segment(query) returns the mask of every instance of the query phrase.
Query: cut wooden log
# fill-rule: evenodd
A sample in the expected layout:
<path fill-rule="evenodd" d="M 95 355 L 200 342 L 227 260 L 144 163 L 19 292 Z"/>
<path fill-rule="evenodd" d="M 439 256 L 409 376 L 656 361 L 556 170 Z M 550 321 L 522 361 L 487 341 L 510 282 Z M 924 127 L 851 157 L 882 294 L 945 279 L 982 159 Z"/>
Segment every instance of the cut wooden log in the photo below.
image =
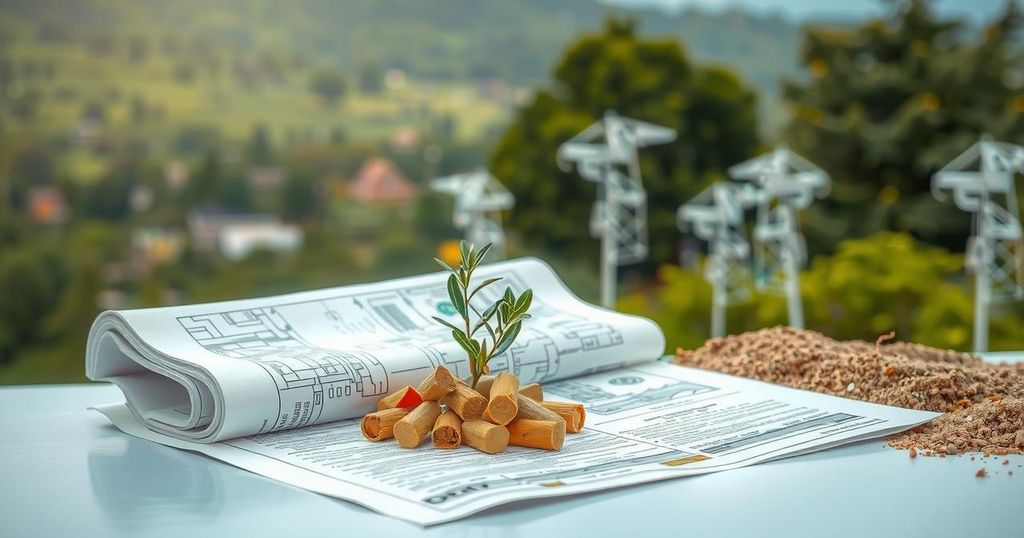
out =
<path fill-rule="evenodd" d="M 489 401 L 484 414 L 486 419 L 496 424 L 505 425 L 514 420 L 518 412 L 518 400 L 519 381 L 514 375 L 508 372 L 504 372 L 495 377 L 489 392 Z"/>
<path fill-rule="evenodd" d="M 474 419 L 463 422 L 462 427 L 462 437 L 463 443 L 483 452 L 492 454 L 501 452 L 505 450 L 509 441 L 509 432 L 504 426 L 496 425 L 481 419 Z"/>
<path fill-rule="evenodd" d="M 560 450 L 563 446 L 565 434 L 565 425 L 557 422 L 544 420 L 518 419 L 511 422 L 508 427 L 510 445 L 552 450 Z"/>
<path fill-rule="evenodd" d="M 394 424 L 393 433 L 399 445 L 404 448 L 413 448 L 419 445 L 422 441 L 432 430 L 437 418 L 441 413 L 441 406 L 435 401 L 425 401 Z"/>
<path fill-rule="evenodd" d="M 371 441 L 380 441 L 392 437 L 394 425 L 401 419 L 410 413 L 411 410 L 407 408 L 391 408 L 367 414 L 363 419 L 361 423 L 361 431 L 365 438 Z"/>
<path fill-rule="evenodd" d="M 551 401 L 544 401 L 540 404 L 547 409 L 554 412 L 564 419 L 566 423 L 566 431 L 570 433 L 576 433 L 583 429 L 586 415 L 583 405 L 578 403 Z"/>
<path fill-rule="evenodd" d="M 417 407 L 423 400 L 417 390 L 411 386 L 406 386 L 390 394 L 377 401 L 377 410 L 396 408 L 406 408 L 411 409 Z"/>
<path fill-rule="evenodd" d="M 518 413 L 516 418 L 520 419 L 524 418 L 538 420 L 547 420 L 565 423 L 564 419 L 556 413 L 546 408 L 539 402 L 523 395 L 519 394 L 517 399 L 518 407 Z"/>
<path fill-rule="evenodd" d="M 539 402 L 544 400 L 543 391 L 541 385 L 537 383 L 532 383 L 521 387 L 520 386 L 519 393 L 532 399 Z"/>
<path fill-rule="evenodd" d="M 443 397 L 440 401 L 454 411 L 465 421 L 480 418 L 482 415 L 488 403 L 486 398 L 467 386 L 462 384 L 458 384 L 455 389 Z"/>
<path fill-rule="evenodd" d="M 432 434 L 433 446 L 437 448 L 451 449 L 459 447 L 462 442 L 462 419 L 453 411 L 449 409 L 439 415 L 435 422 Z"/>
<path fill-rule="evenodd" d="M 426 401 L 435 401 L 440 399 L 455 389 L 456 384 L 454 379 L 446 368 L 442 366 L 438 366 L 418 385 L 417 390 L 422 399 Z"/>

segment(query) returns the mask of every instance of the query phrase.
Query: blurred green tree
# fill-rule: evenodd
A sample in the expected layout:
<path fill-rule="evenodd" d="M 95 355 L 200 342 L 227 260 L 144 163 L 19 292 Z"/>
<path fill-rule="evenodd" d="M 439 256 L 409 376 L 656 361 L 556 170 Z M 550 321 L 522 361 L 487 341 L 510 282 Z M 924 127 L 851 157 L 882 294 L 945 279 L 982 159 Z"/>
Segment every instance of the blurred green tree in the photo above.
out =
<path fill-rule="evenodd" d="M 510 222 L 530 245 L 571 256 L 596 256 L 597 242 L 590 237 L 587 224 L 595 194 L 595 186 L 579 178 L 576 172 L 561 173 L 554 162 L 558 146 L 612 109 L 624 116 L 665 125 L 680 132 L 676 143 L 645 149 L 641 157 L 644 183 L 648 193 L 648 215 L 652 254 L 647 267 L 674 260 L 677 237 L 675 209 L 706 182 L 720 177 L 726 167 L 750 156 L 758 144 L 756 118 L 756 93 L 725 68 L 694 65 L 674 39 L 651 39 L 638 37 L 633 22 L 609 19 L 600 33 L 585 35 L 570 46 L 554 71 L 555 88 L 538 92 L 531 103 L 519 111 L 517 118 L 505 133 L 491 159 L 491 170 L 517 197 L 517 209 L 510 214 Z"/>
<path fill-rule="evenodd" d="M 0 260 L 0 342 L 0 363 L 5 362 L 20 347 L 34 342 L 41 334 L 42 321 L 55 309 L 65 287 L 67 278 L 65 261 L 56 250 L 31 245 L 19 248 L 6 250 Z"/>
<path fill-rule="evenodd" d="M 963 22 L 938 19 L 929 0 L 892 1 L 890 17 L 871 21 L 853 29 L 820 27 L 807 30 L 802 49 L 802 61 L 810 76 L 805 80 L 784 82 L 784 97 L 793 108 L 793 118 L 783 135 L 793 148 L 831 173 L 836 183 L 832 195 L 808 211 L 808 239 L 814 250 L 830 250 L 841 238 L 864 235 L 883 229 L 908 230 L 925 239 L 953 249 L 962 249 L 970 219 L 950 206 L 936 203 L 929 193 L 930 175 L 986 133 L 1007 141 L 1020 140 L 1024 132 L 1024 79 L 1021 75 L 1022 59 L 1017 34 L 1023 21 L 1018 3 L 1008 2 L 1004 13 L 977 33 Z"/>
<path fill-rule="evenodd" d="M 838 339 L 859 339 L 872 341 L 880 334 L 895 330 L 898 339 L 949 349 L 968 350 L 971 342 L 972 298 L 962 277 L 961 255 L 917 241 L 907 233 L 882 232 L 868 237 L 842 241 L 834 255 L 816 257 L 810 269 L 801 274 L 801 291 L 807 327 Z M 664 264 L 658 271 L 659 286 L 653 290 L 641 290 L 626 295 L 618 303 L 619 310 L 653 318 L 666 332 L 668 353 L 680 346 L 690 349 L 700 346 L 708 336 L 711 305 L 711 289 L 698 270 Z M 732 334 L 786 323 L 786 304 L 781 296 L 754 291 L 750 301 L 729 306 L 727 328 Z M 1024 318 L 1018 308 L 1007 306 L 992 311 L 990 330 L 990 345 L 993 350 L 1014 350 L 1024 348 Z"/>
<path fill-rule="evenodd" d="M 344 77 L 336 71 L 330 70 L 320 70 L 312 74 L 310 80 L 310 91 L 322 99 L 325 104 L 329 107 L 333 107 L 344 95 L 346 90 L 346 82 Z"/>

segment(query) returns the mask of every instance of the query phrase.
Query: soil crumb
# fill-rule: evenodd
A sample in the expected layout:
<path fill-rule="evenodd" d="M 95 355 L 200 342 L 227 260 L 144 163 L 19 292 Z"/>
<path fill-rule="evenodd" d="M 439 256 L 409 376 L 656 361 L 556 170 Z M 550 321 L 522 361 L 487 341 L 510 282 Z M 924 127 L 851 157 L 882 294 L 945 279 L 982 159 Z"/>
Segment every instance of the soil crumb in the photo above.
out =
<path fill-rule="evenodd" d="M 838 396 L 907 408 L 947 413 L 931 422 L 890 438 L 889 445 L 899 448 L 915 448 L 940 455 L 979 451 L 988 454 L 1024 454 L 1024 362 L 1013 365 L 986 363 L 973 355 L 902 342 L 883 343 L 892 335 L 882 336 L 875 344 L 863 341 L 837 341 L 814 331 L 777 327 L 709 340 L 696 351 L 677 350 L 675 362 L 682 364 Z"/>

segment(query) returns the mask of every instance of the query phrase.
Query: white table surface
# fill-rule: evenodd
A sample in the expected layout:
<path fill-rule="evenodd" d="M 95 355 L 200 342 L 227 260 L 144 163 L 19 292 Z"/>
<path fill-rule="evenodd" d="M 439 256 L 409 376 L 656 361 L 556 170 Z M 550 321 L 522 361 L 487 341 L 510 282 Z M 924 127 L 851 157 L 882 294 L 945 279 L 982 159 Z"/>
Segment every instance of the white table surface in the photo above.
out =
<path fill-rule="evenodd" d="M 425 529 L 357 506 L 282 484 L 193 453 L 169 448 L 122 434 L 88 406 L 124 399 L 113 386 L 97 384 L 0 388 L 0 536 L 174 536 L 272 537 L 357 536 L 368 538 L 424 535 L 439 536 L 612 536 L 634 538 L 663 535 L 681 537 L 708 536 L 1024 536 L 1024 456 L 970 460 L 969 456 L 909 459 L 907 452 L 885 448 L 882 439 L 716 474 L 667 481 L 566 498 L 510 504 L 462 520 Z M 991 475 L 976 479 L 975 472 L 984 465 Z"/>

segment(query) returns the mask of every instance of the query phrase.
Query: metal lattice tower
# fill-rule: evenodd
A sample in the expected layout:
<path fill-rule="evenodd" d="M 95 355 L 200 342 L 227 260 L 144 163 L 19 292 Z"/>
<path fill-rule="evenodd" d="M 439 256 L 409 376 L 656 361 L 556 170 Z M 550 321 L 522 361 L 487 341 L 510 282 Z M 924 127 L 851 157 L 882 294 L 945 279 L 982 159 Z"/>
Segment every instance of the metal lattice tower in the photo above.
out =
<path fill-rule="evenodd" d="M 972 234 L 968 241 L 965 257 L 965 265 L 975 276 L 975 292 L 973 346 L 975 352 L 987 351 L 989 307 L 993 303 L 1024 299 L 1022 282 L 1024 278 L 1022 238 L 1022 230 L 1015 189 L 1015 174 L 1024 173 L 1024 147 L 994 141 L 984 137 L 932 176 L 933 196 L 940 200 L 946 199 L 945 191 L 950 191 L 956 207 L 973 214 Z"/>
<path fill-rule="evenodd" d="M 480 169 L 476 171 L 437 178 L 430 182 L 431 190 L 452 195 L 455 199 L 452 221 L 456 227 L 464 231 L 466 242 L 480 246 L 492 244 L 491 253 L 497 258 L 504 258 L 506 242 L 501 219 L 501 212 L 512 208 L 515 204 L 515 198 L 503 185 L 486 170 Z"/>
<path fill-rule="evenodd" d="M 697 237 L 709 243 L 709 253 L 705 268 L 705 278 L 712 286 L 712 313 L 711 330 L 712 336 L 724 336 L 726 331 L 726 309 L 730 303 L 746 299 L 749 295 L 749 276 L 750 244 L 744 236 L 744 210 L 751 202 L 751 196 L 755 195 L 751 187 L 723 182 L 715 182 L 686 204 L 680 207 L 677 213 L 677 222 L 681 230 L 691 229 Z"/>
<path fill-rule="evenodd" d="M 592 235 L 601 239 L 601 302 L 606 307 L 613 308 L 616 295 L 616 266 L 639 262 L 647 258 L 648 251 L 646 195 L 641 179 L 637 148 L 672 142 L 677 134 L 672 129 L 618 116 L 614 111 L 607 111 L 603 118 L 560 146 L 556 157 L 559 167 L 567 171 L 574 162 L 582 178 L 598 183 L 598 195 L 590 218 L 590 230 Z"/>
<path fill-rule="evenodd" d="M 757 194 L 749 198 L 757 205 L 757 216 L 753 233 L 755 245 L 755 281 L 758 287 L 780 293 L 787 298 L 788 321 L 791 327 L 803 328 L 804 320 L 799 281 L 799 271 L 807 261 L 805 241 L 799 229 L 798 212 L 809 207 L 816 197 L 821 198 L 828 194 L 832 183 L 828 174 L 815 165 L 784 147 L 780 146 L 772 152 L 730 167 L 728 173 L 734 181 L 746 183 L 754 187 Z"/>

